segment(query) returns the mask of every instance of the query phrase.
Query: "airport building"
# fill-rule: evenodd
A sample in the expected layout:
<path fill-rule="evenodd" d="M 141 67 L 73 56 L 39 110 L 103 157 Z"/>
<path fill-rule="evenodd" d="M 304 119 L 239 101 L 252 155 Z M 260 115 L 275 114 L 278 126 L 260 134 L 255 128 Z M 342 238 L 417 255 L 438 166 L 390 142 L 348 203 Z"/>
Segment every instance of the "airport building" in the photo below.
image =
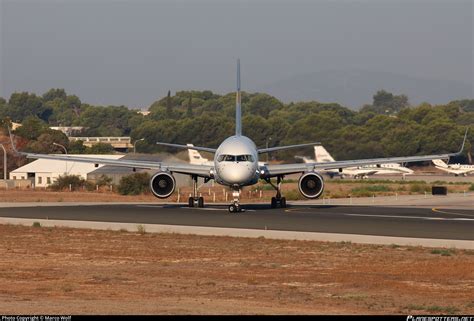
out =
<path fill-rule="evenodd" d="M 30 180 L 33 187 L 46 187 L 53 183 L 59 176 L 66 175 L 78 175 L 87 180 L 87 174 L 105 165 L 98 164 L 97 168 L 95 163 L 89 163 L 59 160 L 39 159 L 30 163 L 11 171 L 9 175 L 10 180 Z M 74 156 L 89 157 L 96 157 L 111 159 L 119 159 L 123 157 L 123 155 L 76 155 Z"/>

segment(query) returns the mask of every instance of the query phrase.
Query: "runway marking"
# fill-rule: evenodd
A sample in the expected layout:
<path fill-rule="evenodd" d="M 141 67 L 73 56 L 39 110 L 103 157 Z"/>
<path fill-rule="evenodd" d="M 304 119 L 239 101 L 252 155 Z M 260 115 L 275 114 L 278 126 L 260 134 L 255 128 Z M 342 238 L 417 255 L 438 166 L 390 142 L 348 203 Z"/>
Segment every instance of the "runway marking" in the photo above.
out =
<path fill-rule="evenodd" d="M 213 208 L 208 207 L 200 208 L 196 208 L 192 207 L 194 208 L 186 207 L 178 207 L 181 209 L 194 210 L 211 211 L 227 211 L 227 209 Z"/>
<path fill-rule="evenodd" d="M 164 208 L 164 206 L 162 205 L 137 205 L 137 207 L 150 208 Z"/>
<path fill-rule="evenodd" d="M 370 217 L 392 218 L 399 218 L 429 220 L 433 220 L 454 221 L 474 221 L 474 219 L 468 218 L 452 218 L 432 217 L 427 217 L 411 216 L 391 215 L 376 215 L 364 214 L 360 214 L 340 213 L 343 215 L 349 216 Z"/>
<path fill-rule="evenodd" d="M 474 218 L 454 218 L 432 217 L 409 216 L 397 215 L 388 215 L 366 214 L 351 213 L 331 212 L 316 212 L 298 211 L 301 209 L 286 209 L 285 212 L 303 213 L 314 214 L 318 214 L 341 215 L 345 216 L 366 217 L 389 218 L 415 219 L 426 220 L 452 221 L 474 221 Z M 456 215 L 466 215 L 464 214 L 456 213 Z M 455 215 L 455 213 L 449 213 L 445 214 L 450 214 Z M 444 213 L 441 210 L 437 212 Z M 468 215 L 466 216 L 474 216 L 474 215 Z M 309 209 L 311 208 L 306 208 Z M 434 210 L 436 209 L 431 209 Z"/>
<path fill-rule="evenodd" d="M 474 215 L 472 214 L 459 213 L 443 211 L 436 208 L 434 208 L 430 209 L 434 212 L 445 214 L 452 215 L 466 216 L 470 217 L 474 217 Z"/>

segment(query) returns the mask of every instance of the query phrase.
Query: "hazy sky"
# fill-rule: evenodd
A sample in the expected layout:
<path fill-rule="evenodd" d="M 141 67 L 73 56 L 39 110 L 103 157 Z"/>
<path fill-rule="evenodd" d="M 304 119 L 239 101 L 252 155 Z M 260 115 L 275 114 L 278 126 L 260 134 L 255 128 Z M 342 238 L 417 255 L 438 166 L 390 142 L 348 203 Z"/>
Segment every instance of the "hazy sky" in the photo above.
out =
<path fill-rule="evenodd" d="M 209 89 L 221 93 L 233 91 L 235 87 L 235 59 L 240 56 L 242 65 L 242 87 L 249 92 L 275 81 L 300 74 L 328 69 L 386 71 L 427 78 L 454 80 L 473 85 L 474 77 L 473 1 L 389 0 L 266 1 L 194 0 L 183 1 L 39 0 L 0 0 L 0 56 L 0 96 L 7 97 L 14 91 L 32 91 L 40 94 L 52 87 L 64 88 L 70 93 L 76 94 L 85 102 L 97 104 L 120 104 L 144 108 L 156 99 L 165 95 L 168 90 L 197 89 Z"/>

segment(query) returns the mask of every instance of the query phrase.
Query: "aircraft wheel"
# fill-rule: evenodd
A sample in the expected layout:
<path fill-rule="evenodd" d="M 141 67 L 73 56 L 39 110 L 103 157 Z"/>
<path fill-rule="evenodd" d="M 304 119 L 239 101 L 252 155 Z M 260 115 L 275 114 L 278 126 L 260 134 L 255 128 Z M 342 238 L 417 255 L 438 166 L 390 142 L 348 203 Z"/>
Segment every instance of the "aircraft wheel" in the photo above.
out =
<path fill-rule="evenodd" d="M 198 207 L 203 208 L 204 206 L 204 199 L 203 197 L 199 197 L 198 200 Z"/>
<path fill-rule="evenodd" d="M 193 197 L 189 197 L 188 201 L 188 205 L 190 208 L 194 207 L 194 199 Z"/>
<path fill-rule="evenodd" d="M 281 208 L 286 208 L 286 198 L 284 197 L 283 196 L 280 200 L 280 204 Z"/>
<path fill-rule="evenodd" d="M 238 206 L 237 206 L 233 204 L 229 205 L 229 209 L 228 207 L 230 213 L 236 213 L 238 210 Z"/>
<path fill-rule="evenodd" d="M 271 208 L 276 208 L 277 206 L 277 201 L 275 197 L 272 197 L 271 200 Z"/>

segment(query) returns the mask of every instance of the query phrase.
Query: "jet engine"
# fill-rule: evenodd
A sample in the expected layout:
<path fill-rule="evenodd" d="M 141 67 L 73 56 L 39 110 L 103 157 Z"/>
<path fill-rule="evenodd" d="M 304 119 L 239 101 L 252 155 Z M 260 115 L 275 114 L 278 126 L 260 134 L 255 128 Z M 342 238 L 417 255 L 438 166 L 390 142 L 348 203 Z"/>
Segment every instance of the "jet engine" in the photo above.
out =
<path fill-rule="evenodd" d="M 319 197 L 322 193 L 324 189 L 324 180 L 322 176 L 317 173 L 313 172 L 309 172 L 301 176 L 298 183 L 298 187 L 301 194 L 305 197 L 310 199 L 314 199 Z"/>
<path fill-rule="evenodd" d="M 152 176 L 150 183 L 150 188 L 155 197 L 162 198 L 166 198 L 170 196 L 174 192 L 176 184 L 175 179 L 171 173 L 167 172 L 159 172 Z"/>

